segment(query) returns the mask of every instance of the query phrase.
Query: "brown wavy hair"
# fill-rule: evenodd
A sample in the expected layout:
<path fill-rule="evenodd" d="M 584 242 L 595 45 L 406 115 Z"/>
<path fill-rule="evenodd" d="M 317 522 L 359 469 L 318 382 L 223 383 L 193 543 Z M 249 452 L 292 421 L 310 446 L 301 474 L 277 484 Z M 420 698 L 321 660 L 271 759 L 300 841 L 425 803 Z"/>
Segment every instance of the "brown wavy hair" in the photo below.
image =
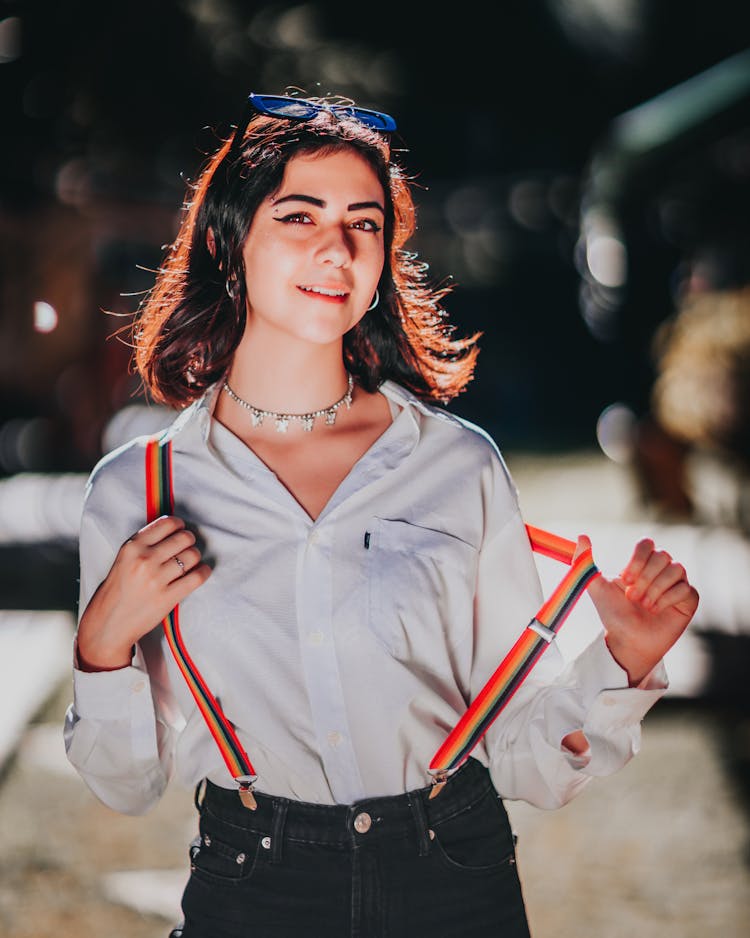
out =
<path fill-rule="evenodd" d="M 447 403 L 462 391 L 473 377 L 480 333 L 457 340 L 441 302 L 452 287 L 428 282 L 428 266 L 404 248 L 415 229 L 415 209 L 408 178 L 400 165 L 392 158 L 389 138 L 344 115 L 324 109 L 311 120 L 301 121 L 257 115 L 249 123 L 239 147 L 226 140 L 204 164 L 195 181 L 188 185 L 179 232 L 163 258 L 154 284 L 137 309 L 132 329 L 135 366 L 145 387 L 155 401 L 180 409 L 199 397 L 226 372 L 245 328 L 246 298 L 242 249 L 258 206 L 280 188 L 286 163 L 295 156 L 353 150 L 365 159 L 375 172 L 385 193 L 384 266 L 378 285 L 380 303 L 343 337 L 343 353 L 346 366 L 366 390 L 373 391 L 386 379 L 393 379 L 423 399 Z M 331 99 L 305 98 L 331 104 Z M 210 231 L 215 244 L 209 249 Z"/>

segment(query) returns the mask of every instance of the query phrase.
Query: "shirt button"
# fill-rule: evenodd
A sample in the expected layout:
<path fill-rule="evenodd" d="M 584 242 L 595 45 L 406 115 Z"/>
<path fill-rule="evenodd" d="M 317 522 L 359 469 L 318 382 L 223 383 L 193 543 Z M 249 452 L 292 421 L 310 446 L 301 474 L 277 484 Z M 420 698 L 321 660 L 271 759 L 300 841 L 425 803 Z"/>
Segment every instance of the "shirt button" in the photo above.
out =
<path fill-rule="evenodd" d="M 308 538 L 308 542 L 313 545 L 318 543 L 320 541 L 320 537 L 319 533 L 315 530 L 310 532 Z"/>
<path fill-rule="evenodd" d="M 366 812 L 359 813 L 354 820 L 354 827 L 357 832 L 361 834 L 364 834 L 368 832 L 371 826 L 372 822 L 371 816 Z"/>
<path fill-rule="evenodd" d="M 132 687 L 133 692 L 140 693 L 145 687 L 145 682 L 141 680 L 133 684 Z"/>
<path fill-rule="evenodd" d="M 332 731 L 327 734 L 327 739 L 330 745 L 335 748 L 341 743 L 342 739 L 342 735 L 337 731 Z"/>
<path fill-rule="evenodd" d="M 321 645 L 323 642 L 325 637 L 323 631 L 317 630 L 309 633 L 308 640 L 309 644 L 316 646 Z"/>
<path fill-rule="evenodd" d="M 608 707 L 616 706 L 616 701 L 613 697 L 609 696 L 605 696 L 603 699 L 603 704 Z"/>

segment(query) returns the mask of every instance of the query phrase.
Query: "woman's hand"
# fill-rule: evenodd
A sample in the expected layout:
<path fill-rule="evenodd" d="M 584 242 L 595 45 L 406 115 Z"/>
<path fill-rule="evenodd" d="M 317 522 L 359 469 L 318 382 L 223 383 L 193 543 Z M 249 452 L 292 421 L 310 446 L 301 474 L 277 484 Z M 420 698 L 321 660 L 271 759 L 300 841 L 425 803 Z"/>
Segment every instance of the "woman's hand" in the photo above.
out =
<path fill-rule="evenodd" d="M 653 540 L 643 539 L 638 542 L 628 563 L 619 576 L 611 580 L 599 575 L 589 586 L 589 593 L 604 626 L 607 645 L 618 664 L 627 672 L 630 685 L 635 686 L 641 682 L 686 629 L 698 606 L 699 596 L 688 580 L 684 568 L 665 551 L 655 549 Z M 577 541 L 576 557 L 591 545 L 588 537 L 582 534 Z"/>
<path fill-rule="evenodd" d="M 108 575 L 95 592 L 81 618 L 77 634 L 78 665 L 85 671 L 112 670 L 129 665 L 132 657 L 132 646 L 144 635 L 160 623 L 176 605 L 208 579 L 212 570 L 203 562 L 192 532 L 186 529 L 184 521 L 175 516 L 162 516 L 141 529 L 120 548 Z"/>

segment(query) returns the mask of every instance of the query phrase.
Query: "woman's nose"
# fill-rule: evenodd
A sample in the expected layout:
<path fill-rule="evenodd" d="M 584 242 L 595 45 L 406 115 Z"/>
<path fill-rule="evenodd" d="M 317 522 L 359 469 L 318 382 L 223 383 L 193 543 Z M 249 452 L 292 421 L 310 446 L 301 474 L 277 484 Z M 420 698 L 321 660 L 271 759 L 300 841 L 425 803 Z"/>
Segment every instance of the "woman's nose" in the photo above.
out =
<path fill-rule="evenodd" d="M 340 267 L 347 266 L 352 260 L 352 251 L 347 232 L 337 227 L 331 227 L 321 234 L 320 240 L 316 250 L 316 260 L 320 263 Z"/>

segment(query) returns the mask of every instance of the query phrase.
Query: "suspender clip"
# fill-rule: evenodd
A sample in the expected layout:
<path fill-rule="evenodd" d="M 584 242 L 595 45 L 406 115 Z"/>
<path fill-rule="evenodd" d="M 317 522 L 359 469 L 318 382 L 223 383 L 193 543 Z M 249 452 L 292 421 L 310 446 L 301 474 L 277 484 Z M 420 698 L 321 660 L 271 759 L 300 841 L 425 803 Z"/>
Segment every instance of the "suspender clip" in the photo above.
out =
<path fill-rule="evenodd" d="M 253 793 L 254 785 L 258 776 L 241 776 L 236 779 L 239 784 L 239 789 L 238 793 L 243 806 L 248 809 L 254 811 L 257 809 L 257 803 Z"/>
<path fill-rule="evenodd" d="M 432 780 L 431 778 L 432 789 L 429 795 L 429 799 L 432 799 L 438 796 L 447 783 L 448 777 L 448 770 L 439 770 L 432 773 Z"/>

